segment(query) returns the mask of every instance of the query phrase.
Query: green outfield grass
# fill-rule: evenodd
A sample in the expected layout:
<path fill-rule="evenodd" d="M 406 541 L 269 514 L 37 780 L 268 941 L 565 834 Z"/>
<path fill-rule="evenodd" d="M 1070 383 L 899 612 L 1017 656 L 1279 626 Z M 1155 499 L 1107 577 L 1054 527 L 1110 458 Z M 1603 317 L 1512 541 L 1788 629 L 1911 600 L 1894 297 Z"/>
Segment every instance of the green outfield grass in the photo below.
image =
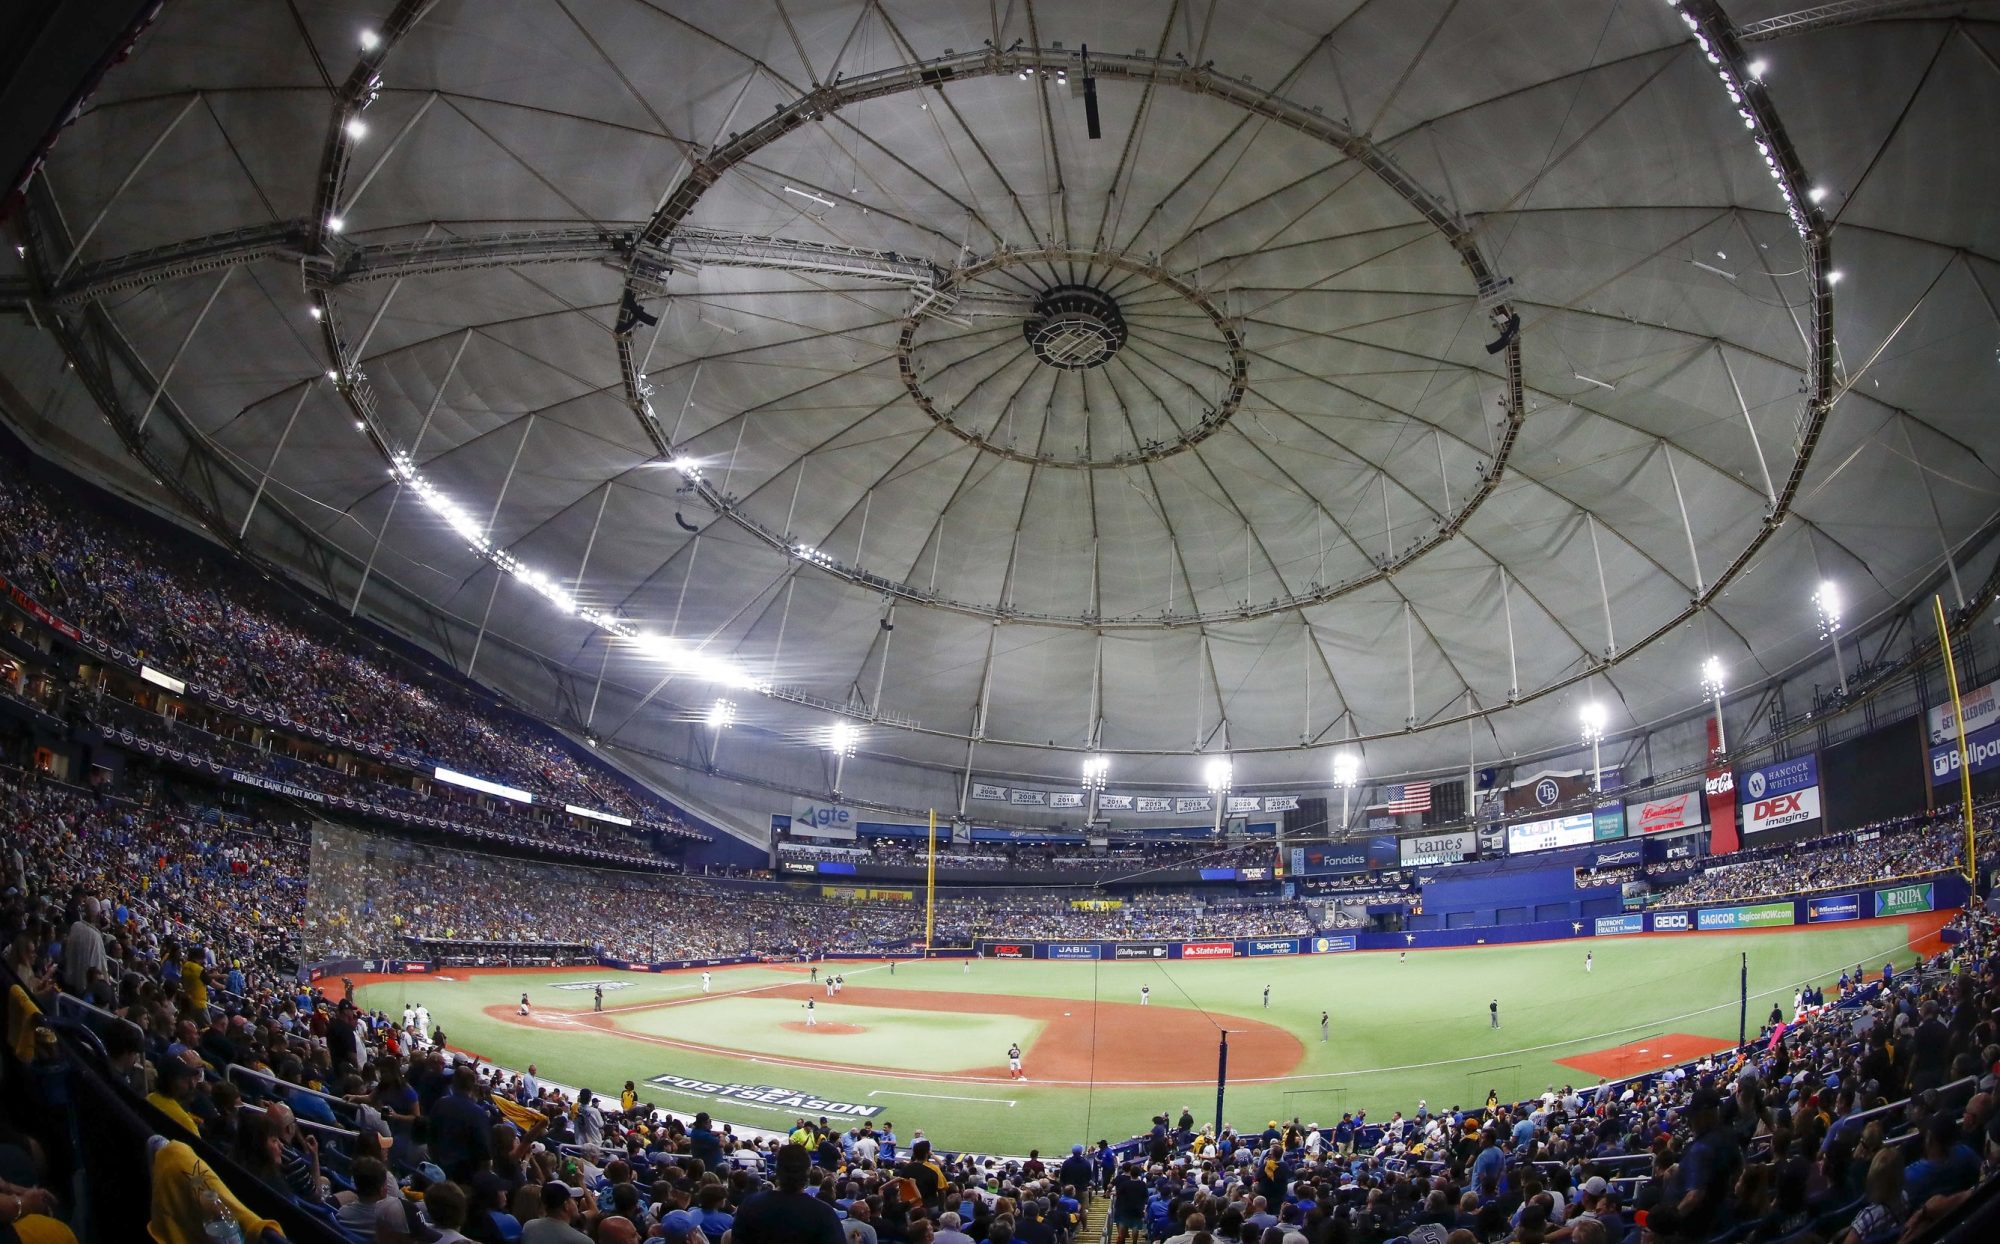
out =
<path fill-rule="evenodd" d="M 1739 955 L 1749 954 L 1750 1030 L 1806 981 L 1829 983 L 1846 967 L 1910 961 L 1908 925 L 1884 920 L 1837 927 L 1737 935 L 1664 935 L 1414 952 L 1402 963 L 1395 952 L 1163 963 L 974 961 L 969 972 L 958 961 L 839 966 L 857 993 L 884 1004 L 861 1006 L 815 994 L 821 1024 L 851 1024 L 865 1032 L 794 1031 L 807 990 L 802 972 L 769 966 L 714 970 L 712 997 L 701 996 L 699 972 L 659 974 L 577 970 L 395 978 L 361 986 L 360 1002 L 398 1014 L 406 1000 L 425 1003 L 453 1046 L 516 1069 L 534 1061 L 546 1078 L 613 1093 L 630 1078 L 653 1103 L 759 1127 L 788 1124 L 797 1108 L 745 1100 L 720 1102 L 647 1080 L 665 1074 L 712 1082 L 780 1086 L 830 1100 L 880 1107 L 905 1139 L 919 1126 L 945 1147 L 1016 1153 L 1141 1132 L 1152 1114 L 1191 1105 L 1198 1118 L 1213 1117 L 1215 1030 L 1259 1021 L 1291 1033 L 1304 1047 L 1295 1068 L 1259 1067 L 1233 1057 L 1226 1116 L 1240 1126 L 1293 1115 L 1319 1122 L 1362 1107 L 1381 1117 L 1425 1099 L 1434 1107 L 1537 1094 L 1548 1084 L 1593 1082 L 1555 1060 L 1670 1033 L 1735 1038 Z M 1088 1071 L 1015 1082 L 1001 1068 L 1011 1040 L 1030 1049 L 1028 1072 L 1059 1058 Z M 607 1032 L 555 1013 L 589 1014 L 591 991 L 555 987 L 594 979 L 618 982 L 605 996 Z M 541 1020 L 529 1027 L 484 1013 L 491 1006 L 510 1014 L 525 988 Z M 1200 1070 L 1171 1084 L 1156 1083 L 1173 1057 Z M 1103 1030 L 1136 1014 L 1142 1028 L 1114 1039 Z M 1332 1012 L 1331 1040 L 1319 1042 L 1320 1010 Z M 1502 1028 L 1489 1028 L 1487 1001 L 1500 1000 Z M 1172 1048 L 1148 1044 L 1177 1019 Z M 1151 1009 L 1133 1012 L 1142 983 L 1151 985 Z M 1595 953 L 1595 971 L 1583 972 L 1585 950 Z"/>

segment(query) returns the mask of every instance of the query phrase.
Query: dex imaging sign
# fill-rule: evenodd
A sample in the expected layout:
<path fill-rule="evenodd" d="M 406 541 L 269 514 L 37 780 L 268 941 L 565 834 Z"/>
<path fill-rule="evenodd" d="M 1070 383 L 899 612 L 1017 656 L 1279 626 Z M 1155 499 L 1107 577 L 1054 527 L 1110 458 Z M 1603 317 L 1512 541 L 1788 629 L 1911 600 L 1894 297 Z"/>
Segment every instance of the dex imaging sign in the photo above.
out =
<path fill-rule="evenodd" d="M 1822 815 L 1816 757 L 1807 756 L 1748 771 L 1737 785 L 1742 803 L 1742 822 L 1744 833 L 1755 833 L 1816 820 Z"/>

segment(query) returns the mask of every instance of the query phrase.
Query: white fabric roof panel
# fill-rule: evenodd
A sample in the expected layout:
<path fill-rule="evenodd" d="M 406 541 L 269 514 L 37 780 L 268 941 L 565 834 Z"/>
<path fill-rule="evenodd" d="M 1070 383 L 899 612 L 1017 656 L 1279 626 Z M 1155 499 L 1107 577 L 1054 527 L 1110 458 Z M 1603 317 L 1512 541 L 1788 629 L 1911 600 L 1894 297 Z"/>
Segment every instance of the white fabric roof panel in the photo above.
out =
<path fill-rule="evenodd" d="M 868 99 L 811 120 L 718 175 L 684 227 L 891 253 L 951 272 L 1007 247 L 1054 245 L 1099 258 L 1004 259 L 963 287 L 972 301 L 921 322 L 912 355 L 917 382 L 957 429 L 939 426 L 908 394 L 896 358 L 910 279 L 680 259 L 631 340 L 661 433 L 743 517 L 810 554 L 787 557 L 689 493 L 626 403 L 614 336 L 626 260 L 614 250 L 523 258 L 335 284 L 340 329 L 375 394 L 381 434 L 511 553 L 603 607 L 820 698 L 922 725 L 870 729 L 871 752 L 957 766 L 973 733 L 992 764 L 1068 781 L 1101 716 L 1101 746 L 1130 752 L 1281 748 L 1372 732 L 1369 768 L 1461 769 L 1466 726 L 1403 731 L 1414 654 L 1418 726 L 1492 709 L 1473 747 L 1525 752 L 1570 742 L 1581 696 L 1609 700 L 1615 724 L 1645 723 L 1693 709 L 1700 657 L 1721 653 L 1736 687 L 1813 655 L 1809 591 L 1822 574 L 1843 585 L 1851 619 L 1881 613 L 1936 573 L 1943 551 L 1992 523 L 2000 486 L 1984 426 L 1995 403 L 1993 163 L 1981 155 L 2000 89 L 1984 31 L 1922 16 L 1825 29 L 1753 45 L 1809 175 L 1832 192 L 1839 362 L 1855 385 L 1832 410 L 1789 521 L 1701 621 L 1632 652 L 1695 594 L 1691 539 L 1708 586 L 1759 535 L 1773 485 L 1792 471 L 1811 289 L 1775 183 L 1670 5 L 1158 4 L 1024 10 L 949 3 L 473 5 L 443 0 L 389 50 L 343 185 L 344 246 L 580 228 L 634 235 L 708 145 L 747 131 L 821 83 L 1016 40 L 1113 57 L 1183 55 L 1368 133 L 1417 185 L 1463 219 L 1521 311 L 1526 417 L 1501 480 L 1448 540 L 1384 580 L 1377 567 L 1462 517 L 1501 436 L 1502 375 L 1464 263 L 1410 203 L 1338 148 L 1214 96 L 1105 76 L 1102 142 L 1086 138 L 1078 85 L 999 73 Z M 337 86 L 380 6 L 316 5 L 298 17 L 191 0 L 168 9 L 55 150 L 47 180 L 84 261 L 310 214 Z M 170 394 L 200 432 L 326 539 L 439 609 L 478 621 L 494 574 L 441 519 L 398 487 L 323 375 L 330 363 L 295 268 L 277 256 L 234 269 L 173 373 Z M 1037 359 L 1021 329 L 1028 303 L 1062 282 L 1108 290 L 1129 335 L 1102 367 L 1066 371 Z M 217 285 L 213 269 L 110 295 L 103 306 L 158 375 Z M 500 589 L 492 631 L 594 680 L 604 642 L 527 591 Z M 1141 463 L 1112 459 L 1188 431 L 1227 390 L 1229 351 L 1208 312 L 1148 273 L 1184 281 L 1244 342 L 1243 401 L 1206 440 Z M 621 736 L 646 747 L 707 703 L 714 689 L 675 678 Z M 746 721 L 811 742 L 827 715 L 741 692 Z M 827 574 L 814 555 L 942 599 L 899 602 L 887 633 L 883 590 Z M 642 696 L 664 671 L 618 642 L 606 678 Z M 1591 671 L 1614 637 L 1618 663 L 1578 687 L 1510 709 L 1505 704 Z M 1188 781 L 1186 763 L 1131 756 L 1120 776 Z M 1258 771 L 1318 777 L 1320 753 Z M 1285 599 L 1339 584 L 1345 594 L 1298 608 Z"/>

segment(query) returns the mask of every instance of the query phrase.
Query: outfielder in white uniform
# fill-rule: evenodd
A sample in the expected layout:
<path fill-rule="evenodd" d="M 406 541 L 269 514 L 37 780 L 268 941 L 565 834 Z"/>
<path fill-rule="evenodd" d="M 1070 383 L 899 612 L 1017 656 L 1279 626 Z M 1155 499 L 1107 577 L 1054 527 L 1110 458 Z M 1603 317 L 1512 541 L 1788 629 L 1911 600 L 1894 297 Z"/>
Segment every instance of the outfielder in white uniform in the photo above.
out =
<path fill-rule="evenodd" d="M 1143 1008 L 1149 1005 L 1150 989 L 1150 984 L 1142 984 L 1140 995 L 1140 1004 Z"/>
<path fill-rule="evenodd" d="M 705 970 L 701 975 L 701 985 L 703 994 L 709 993 L 711 989 L 711 973 Z"/>

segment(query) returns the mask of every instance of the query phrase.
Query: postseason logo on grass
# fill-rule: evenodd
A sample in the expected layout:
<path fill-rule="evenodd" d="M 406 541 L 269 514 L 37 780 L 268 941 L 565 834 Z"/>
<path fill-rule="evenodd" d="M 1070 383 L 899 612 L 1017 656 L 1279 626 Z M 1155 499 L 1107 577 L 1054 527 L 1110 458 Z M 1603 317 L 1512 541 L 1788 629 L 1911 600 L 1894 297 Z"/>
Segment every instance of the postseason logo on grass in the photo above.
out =
<path fill-rule="evenodd" d="M 793 1089 L 764 1085 L 709 1082 L 666 1074 L 651 1077 L 649 1083 L 686 1094 L 766 1107 L 781 1112 L 803 1112 L 845 1115 L 860 1118 L 871 1118 L 881 1113 L 885 1107 L 873 1104 L 846 1102 L 823 1098 Z"/>
<path fill-rule="evenodd" d="M 547 987 L 554 990 L 565 991 L 588 991 L 599 988 L 608 992 L 630 988 L 630 982 L 621 980 L 588 980 L 556 983 Z"/>

